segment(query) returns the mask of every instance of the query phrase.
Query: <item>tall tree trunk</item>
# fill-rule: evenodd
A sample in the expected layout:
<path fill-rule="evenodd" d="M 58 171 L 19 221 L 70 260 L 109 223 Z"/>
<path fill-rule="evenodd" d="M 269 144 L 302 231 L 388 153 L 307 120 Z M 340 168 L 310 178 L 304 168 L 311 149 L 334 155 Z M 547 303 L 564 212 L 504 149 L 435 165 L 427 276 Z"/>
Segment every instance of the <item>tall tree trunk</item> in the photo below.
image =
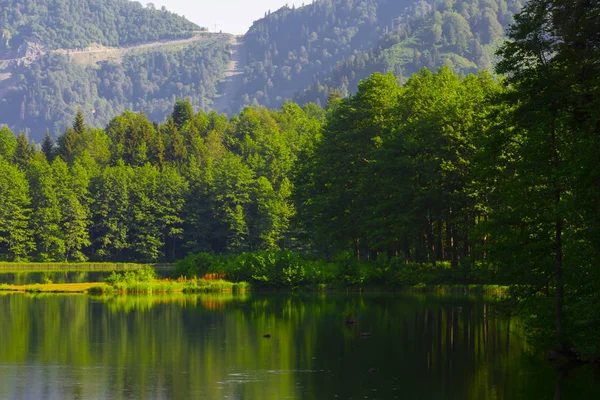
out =
<path fill-rule="evenodd" d="M 556 253 L 555 261 L 556 275 L 556 342 L 559 349 L 564 351 L 563 324 L 563 314 L 564 292 L 563 262 L 562 239 L 563 220 L 559 217 L 556 221 L 556 235 L 555 239 Z"/>
<path fill-rule="evenodd" d="M 428 219 L 427 222 L 427 241 L 428 247 L 427 262 L 431 262 L 433 258 L 433 262 L 435 262 L 435 250 L 435 245 L 433 231 L 433 223 L 432 219 Z"/>
<path fill-rule="evenodd" d="M 560 215 L 561 187 L 558 175 L 560 164 L 558 145 L 556 135 L 555 116 L 552 117 L 551 142 L 553 155 L 554 183 L 554 210 L 557 214 L 555 222 L 555 272 L 556 278 L 555 309 L 555 324 L 556 332 L 555 337 L 556 345 L 558 350 L 564 350 L 563 325 L 564 289 L 563 264 L 563 253 L 562 242 L 563 220 Z"/>
<path fill-rule="evenodd" d="M 437 220 L 437 224 L 436 251 L 436 261 L 444 261 L 445 257 L 445 251 L 443 243 L 443 219 L 441 218 Z"/>

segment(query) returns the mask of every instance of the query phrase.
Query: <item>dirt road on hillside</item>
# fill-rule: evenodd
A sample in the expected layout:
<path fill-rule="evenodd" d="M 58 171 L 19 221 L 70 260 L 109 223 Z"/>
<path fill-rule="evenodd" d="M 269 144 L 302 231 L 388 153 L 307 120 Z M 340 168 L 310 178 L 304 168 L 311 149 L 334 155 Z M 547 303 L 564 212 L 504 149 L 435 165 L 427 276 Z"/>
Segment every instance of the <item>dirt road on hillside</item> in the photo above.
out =
<path fill-rule="evenodd" d="M 219 91 L 220 97 L 214 101 L 212 108 L 220 113 L 226 113 L 229 117 L 240 110 L 234 109 L 234 105 L 243 83 L 244 70 L 246 62 L 246 56 L 243 45 L 243 37 L 239 36 L 234 36 L 231 41 L 231 58 L 229 66 L 224 75 L 224 79 L 219 86 Z"/>
<path fill-rule="evenodd" d="M 99 45 L 93 45 L 85 49 L 79 50 L 56 50 L 52 53 L 66 54 L 72 60 L 82 65 L 89 66 L 95 65 L 99 62 L 111 62 L 120 63 L 122 58 L 127 55 L 147 50 L 154 50 L 166 47 L 184 47 L 196 42 L 214 40 L 227 40 L 231 35 L 226 34 L 198 33 L 189 38 L 172 40 L 165 40 L 120 47 L 107 47 Z"/>
<path fill-rule="evenodd" d="M 87 48 L 81 49 L 60 49 L 48 51 L 41 48 L 36 48 L 26 56 L 19 58 L 3 58 L 0 53 L 0 72 L 7 71 L 13 66 L 22 65 L 30 65 L 46 54 L 60 54 L 67 55 L 70 60 L 86 66 L 91 66 L 95 65 L 99 62 L 120 62 L 122 57 L 139 51 L 143 51 L 152 50 L 165 47 L 183 47 L 199 41 L 220 40 L 230 40 L 234 35 L 226 34 L 219 34 L 204 32 L 194 32 L 193 36 L 184 39 L 166 40 L 151 42 L 119 47 L 110 47 L 94 44 Z"/>

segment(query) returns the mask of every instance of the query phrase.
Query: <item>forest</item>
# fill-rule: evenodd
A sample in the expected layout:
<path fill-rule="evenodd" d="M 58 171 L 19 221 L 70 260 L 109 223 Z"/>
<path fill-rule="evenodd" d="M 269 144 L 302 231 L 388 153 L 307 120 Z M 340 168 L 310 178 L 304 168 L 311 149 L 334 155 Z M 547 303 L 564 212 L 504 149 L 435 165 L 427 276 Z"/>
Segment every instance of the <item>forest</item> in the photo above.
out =
<path fill-rule="evenodd" d="M 189 101 L 178 99 L 168 119 L 154 124 L 142 113 L 125 112 L 111 120 L 104 129 L 89 128 L 81 111 L 56 144 L 49 134 L 41 145 L 32 143 L 24 133 L 16 136 L 5 126 L 0 132 L 0 260 L 69 261 L 82 260 L 139 261 L 176 260 L 190 253 L 236 254 L 259 250 L 289 250 L 326 259 L 342 254 L 367 263 L 386 258 L 408 263 L 447 263 L 467 278 L 484 276 L 494 282 L 511 284 L 511 298 L 528 311 L 524 317 L 529 335 L 565 353 L 600 354 L 600 296 L 598 291 L 600 242 L 600 42 L 597 22 L 598 4 L 560 0 L 530 0 L 509 31 L 510 40 L 498 49 L 497 77 L 485 72 L 463 76 L 443 67 L 434 72 L 424 68 L 404 82 L 393 74 L 376 73 L 359 83 L 357 93 L 344 97 L 332 92 L 325 107 L 286 102 L 279 111 L 250 106 L 231 118 L 213 112 L 195 111 Z"/>

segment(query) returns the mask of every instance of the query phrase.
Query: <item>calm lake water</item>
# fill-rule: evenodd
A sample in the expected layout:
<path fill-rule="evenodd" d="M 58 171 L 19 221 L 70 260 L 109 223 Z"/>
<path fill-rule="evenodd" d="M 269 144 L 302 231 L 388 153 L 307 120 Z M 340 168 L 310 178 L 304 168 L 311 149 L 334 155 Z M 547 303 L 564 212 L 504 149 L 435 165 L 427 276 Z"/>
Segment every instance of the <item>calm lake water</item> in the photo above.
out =
<path fill-rule="evenodd" d="M 493 305 L 478 297 L 453 297 L 363 294 L 291 295 L 254 293 L 246 295 L 154 296 L 92 297 L 84 296 L 0 294 L 0 399 L 382 399 L 600 399 L 600 374 L 589 366 L 561 372 L 538 356 L 519 338 L 516 321 L 495 317 Z M 357 324 L 348 325 L 343 320 L 350 314 L 356 318 Z M 371 334 L 361 339 L 361 332 Z"/>

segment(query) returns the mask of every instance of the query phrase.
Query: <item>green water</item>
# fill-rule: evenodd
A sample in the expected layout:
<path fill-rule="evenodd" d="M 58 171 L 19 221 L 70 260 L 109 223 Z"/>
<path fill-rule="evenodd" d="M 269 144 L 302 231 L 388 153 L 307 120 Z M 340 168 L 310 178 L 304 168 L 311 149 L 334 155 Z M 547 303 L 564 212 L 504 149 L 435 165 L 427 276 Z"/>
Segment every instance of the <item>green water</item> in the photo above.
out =
<path fill-rule="evenodd" d="M 246 295 L 158 296 L 130 296 L 103 298 L 51 295 L 0 294 L 0 399 L 403 399 L 600 399 L 600 380 L 591 366 L 562 372 L 541 359 L 518 336 L 517 321 L 494 317 L 493 305 L 480 298 L 392 295 L 284 295 L 259 293 Z M 357 319 L 354 326 L 343 322 L 350 313 Z M 369 332 L 371 337 L 361 338 L 361 332 Z"/>

